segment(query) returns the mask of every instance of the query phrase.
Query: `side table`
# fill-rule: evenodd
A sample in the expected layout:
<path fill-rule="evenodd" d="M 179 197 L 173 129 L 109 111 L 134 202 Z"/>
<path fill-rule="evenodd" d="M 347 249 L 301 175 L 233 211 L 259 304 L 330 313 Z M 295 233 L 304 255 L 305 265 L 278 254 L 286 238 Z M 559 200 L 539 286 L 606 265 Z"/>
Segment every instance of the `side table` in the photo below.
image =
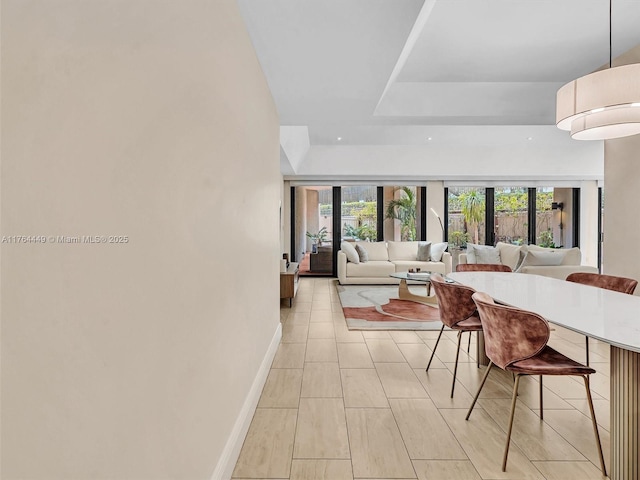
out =
<path fill-rule="evenodd" d="M 291 262 L 286 272 L 280 272 L 280 299 L 289 299 L 289 307 L 292 307 L 292 301 L 295 296 L 296 295 L 299 283 L 299 264 L 297 263 Z"/>

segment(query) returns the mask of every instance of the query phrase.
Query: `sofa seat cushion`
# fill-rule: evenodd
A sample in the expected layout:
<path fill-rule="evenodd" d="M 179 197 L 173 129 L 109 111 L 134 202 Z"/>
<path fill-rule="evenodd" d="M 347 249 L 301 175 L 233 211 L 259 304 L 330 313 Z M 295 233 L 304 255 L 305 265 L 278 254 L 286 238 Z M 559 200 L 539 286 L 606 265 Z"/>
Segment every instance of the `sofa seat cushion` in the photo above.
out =
<path fill-rule="evenodd" d="M 368 262 L 355 264 L 355 263 L 348 262 L 346 266 L 346 271 L 347 277 L 388 277 L 390 274 L 395 273 L 395 265 L 389 261 L 370 260 Z"/>
<path fill-rule="evenodd" d="M 388 252 L 389 260 L 392 261 L 400 260 L 403 261 L 411 261 L 417 259 L 418 249 L 418 241 L 408 241 L 402 242 L 388 241 Z"/>
<path fill-rule="evenodd" d="M 395 266 L 395 272 L 406 272 L 411 268 L 415 269 L 419 267 L 421 271 L 430 272 L 434 272 L 438 273 L 445 274 L 445 264 L 442 262 L 427 262 L 414 260 L 410 261 L 397 260 L 392 262 Z"/>
<path fill-rule="evenodd" d="M 386 242 L 370 242 L 358 241 L 355 245 L 359 245 L 366 250 L 368 257 L 368 261 L 388 261 L 389 259 Z M 417 252 L 417 245 L 416 250 Z"/>

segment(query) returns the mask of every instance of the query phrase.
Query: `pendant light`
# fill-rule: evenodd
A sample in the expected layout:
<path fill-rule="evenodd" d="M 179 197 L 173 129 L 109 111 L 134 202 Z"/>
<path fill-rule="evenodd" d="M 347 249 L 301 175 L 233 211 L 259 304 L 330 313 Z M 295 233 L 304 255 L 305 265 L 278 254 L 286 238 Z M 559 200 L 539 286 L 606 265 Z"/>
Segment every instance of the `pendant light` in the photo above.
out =
<path fill-rule="evenodd" d="M 612 0 L 609 0 L 609 68 L 586 75 L 564 85 L 557 91 L 556 122 L 559 129 L 570 131 L 572 139 L 585 140 L 600 140 L 624 137 L 640 133 L 640 64 L 631 64 L 612 68 Z"/>

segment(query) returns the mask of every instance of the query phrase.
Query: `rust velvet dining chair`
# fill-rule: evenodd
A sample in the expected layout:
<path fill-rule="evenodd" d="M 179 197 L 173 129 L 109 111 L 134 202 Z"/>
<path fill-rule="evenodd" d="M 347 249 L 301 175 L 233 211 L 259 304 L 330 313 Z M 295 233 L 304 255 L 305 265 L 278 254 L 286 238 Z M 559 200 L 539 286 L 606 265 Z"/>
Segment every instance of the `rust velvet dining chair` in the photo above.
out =
<path fill-rule="evenodd" d="M 497 272 L 512 272 L 512 270 L 509 266 L 500 264 L 458 264 L 456 267 L 456 272 L 490 271 Z"/>
<path fill-rule="evenodd" d="M 567 276 L 566 280 L 571 282 L 600 288 L 627 294 L 633 294 L 639 281 L 632 279 L 623 277 L 594 273 L 580 272 L 576 272 Z M 586 364 L 589 365 L 589 337 L 585 335 L 586 359 Z"/>
<path fill-rule="evenodd" d="M 509 266 L 500 264 L 458 264 L 456 267 L 456 272 L 476 272 L 480 271 L 501 272 L 512 272 L 512 270 Z M 471 352 L 470 351 L 471 340 L 472 332 L 469 332 L 469 339 L 467 349 L 467 353 Z"/>
<path fill-rule="evenodd" d="M 494 365 L 515 375 L 505 449 L 503 457 L 502 469 L 504 473 L 506 467 L 520 378 L 525 375 L 579 376 L 583 378 L 603 475 L 606 476 L 606 469 L 589 384 L 589 375 L 595 373 L 595 370 L 571 359 L 558 352 L 547 345 L 550 334 L 549 324 L 543 317 L 535 313 L 508 306 L 496 304 L 490 296 L 477 291 L 472 298 L 477 306 L 485 338 L 485 349 L 490 362 L 480 385 L 466 416 L 468 420 L 489 374 Z M 542 422 L 542 398 L 540 405 Z"/>
<path fill-rule="evenodd" d="M 453 398 L 460 350 L 461 336 L 463 332 L 470 332 L 482 330 L 480 319 L 478 315 L 476 306 L 472 299 L 475 290 L 469 287 L 458 284 L 450 280 L 446 280 L 441 276 L 437 274 L 432 274 L 430 278 L 431 284 L 435 292 L 438 302 L 440 318 L 443 324 L 425 371 L 428 372 L 443 332 L 445 326 L 458 331 L 458 340 L 451 392 L 451 398 Z"/>

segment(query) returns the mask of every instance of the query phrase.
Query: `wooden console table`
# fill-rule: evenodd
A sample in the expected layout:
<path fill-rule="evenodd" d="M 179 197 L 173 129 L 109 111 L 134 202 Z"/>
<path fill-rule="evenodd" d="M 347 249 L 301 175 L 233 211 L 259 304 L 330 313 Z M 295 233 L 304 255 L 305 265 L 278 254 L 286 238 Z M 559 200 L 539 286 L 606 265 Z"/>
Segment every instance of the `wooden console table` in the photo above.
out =
<path fill-rule="evenodd" d="M 289 299 L 289 306 L 292 307 L 292 301 L 295 296 L 296 295 L 299 283 L 299 264 L 297 263 L 291 262 L 286 272 L 280 272 L 280 299 Z"/>
<path fill-rule="evenodd" d="M 333 252 L 332 247 L 319 247 L 318 252 L 310 254 L 310 272 L 315 273 L 331 273 L 333 270 Z"/>

